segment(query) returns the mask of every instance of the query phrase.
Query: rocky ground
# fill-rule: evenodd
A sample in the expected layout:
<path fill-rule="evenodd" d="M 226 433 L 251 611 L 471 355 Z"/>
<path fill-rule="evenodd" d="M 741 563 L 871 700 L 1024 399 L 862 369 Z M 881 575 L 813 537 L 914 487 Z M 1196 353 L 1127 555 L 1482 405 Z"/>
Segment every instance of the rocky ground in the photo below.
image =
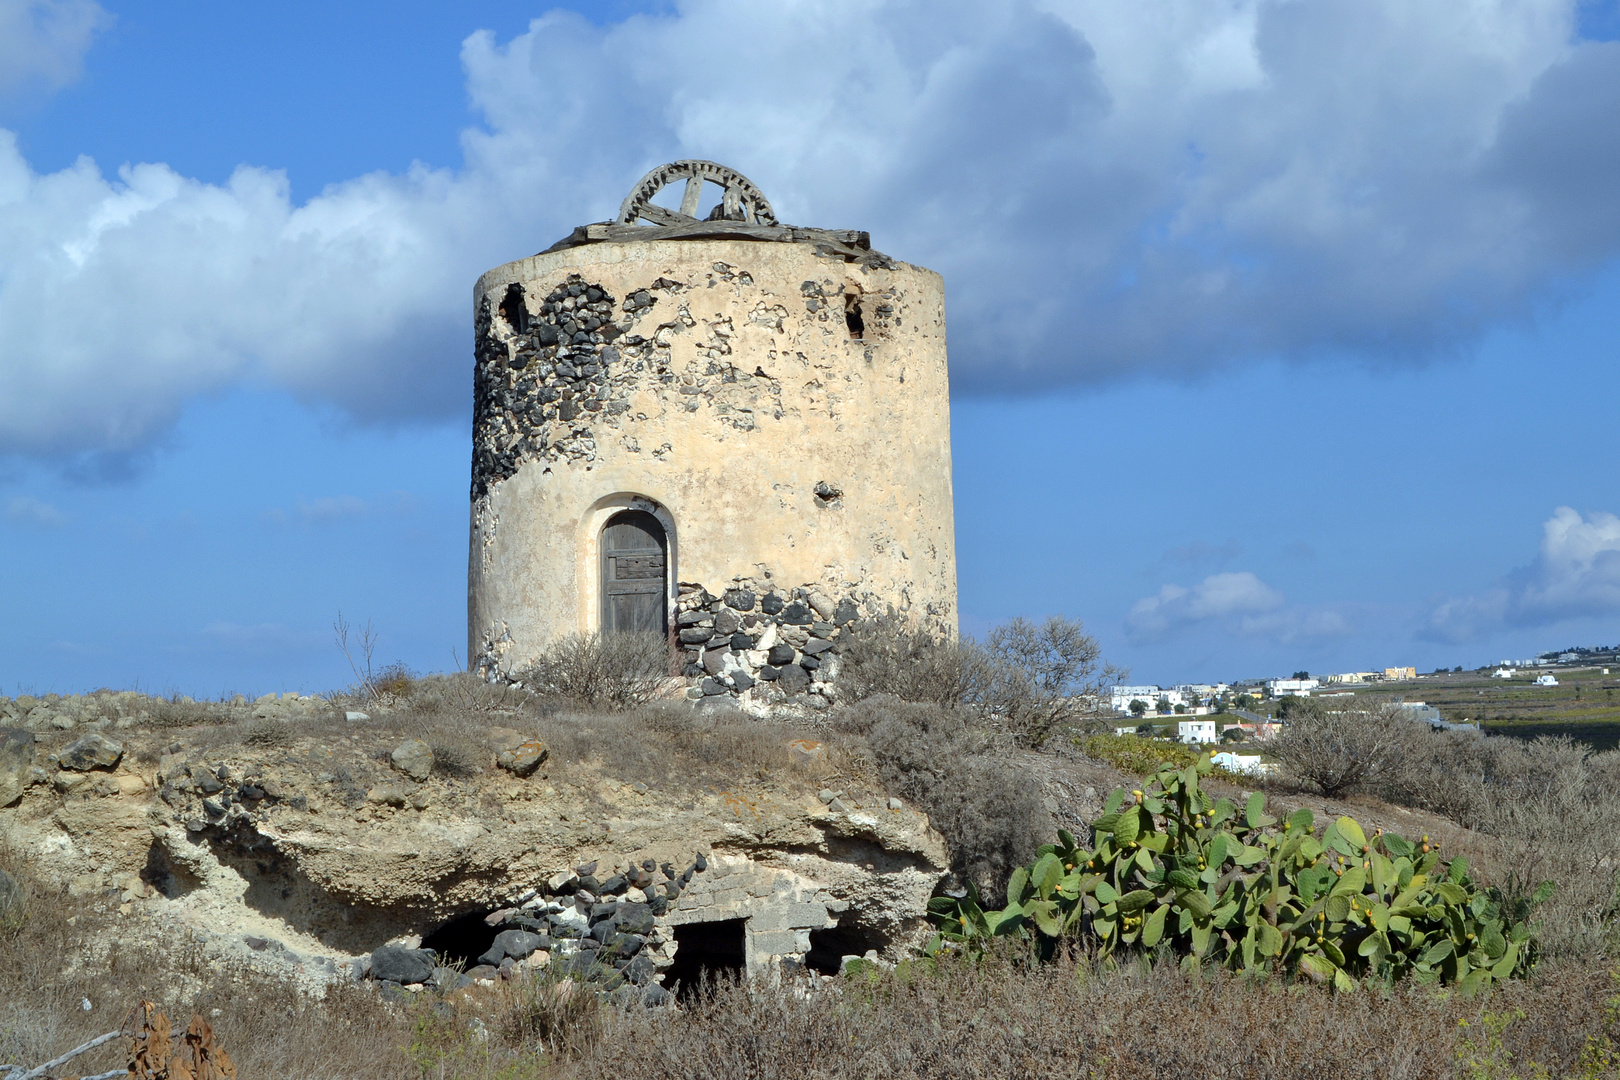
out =
<path fill-rule="evenodd" d="M 708 918 L 748 919 L 750 965 L 803 964 L 818 930 L 859 926 L 859 943 L 897 956 L 925 933 L 924 904 L 946 867 L 946 851 L 924 815 L 838 769 L 836 747 L 815 733 L 740 718 L 706 719 L 707 728 L 667 737 L 668 711 L 641 717 L 544 717 L 522 703 L 417 711 L 410 702 L 370 703 L 295 695 L 199 704 L 124 692 L 4 701 L 0 706 L 0 826 L 9 847 L 78 896 L 102 898 L 133 939 L 188 943 L 220 958 L 320 982 L 359 975 L 429 983 L 496 978 L 561 957 L 610 983 L 649 984 L 673 962 L 675 927 Z M 465 976 L 444 973 L 444 941 L 469 939 L 503 941 L 501 954 L 462 954 Z M 438 934 L 442 950 L 435 961 L 414 952 Z"/>

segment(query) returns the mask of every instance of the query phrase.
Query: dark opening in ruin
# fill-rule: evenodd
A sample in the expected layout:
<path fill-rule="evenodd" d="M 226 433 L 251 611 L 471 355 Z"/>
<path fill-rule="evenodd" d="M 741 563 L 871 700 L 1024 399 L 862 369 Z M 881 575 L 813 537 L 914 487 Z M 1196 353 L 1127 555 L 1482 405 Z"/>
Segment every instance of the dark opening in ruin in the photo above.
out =
<path fill-rule="evenodd" d="M 863 339 L 865 328 L 860 304 L 861 296 L 856 292 L 845 293 L 845 312 L 846 322 L 851 338 L 857 340 Z"/>
<path fill-rule="evenodd" d="M 447 966 L 460 966 L 464 969 L 477 965 L 479 957 L 490 949 L 499 930 L 484 923 L 487 912 L 475 911 L 445 923 L 422 938 L 421 946 L 438 952 L 441 963 Z"/>
<path fill-rule="evenodd" d="M 839 974 L 843 956 L 861 956 L 873 949 L 881 950 L 886 942 L 880 936 L 872 933 L 857 925 L 841 926 L 811 932 L 809 938 L 811 947 L 805 958 L 805 965 L 816 972 L 827 975 Z"/>
<path fill-rule="evenodd" d="M 515 333 L 526 333 L 528 319 L 523 287 L 519 284 L 513 283 L 508 286 L 499 308 L 499 313 Z"/>
<path fill-rule="evenodd" d="M 674 927 L 674 937 L 677 947 L 673 964 L 665 974 L 664 985 L 681 1000 L 690 1000 L 724 980 L 740 980 L 744 977 L 746 956 L 745 919 L 691 923 Z"/>

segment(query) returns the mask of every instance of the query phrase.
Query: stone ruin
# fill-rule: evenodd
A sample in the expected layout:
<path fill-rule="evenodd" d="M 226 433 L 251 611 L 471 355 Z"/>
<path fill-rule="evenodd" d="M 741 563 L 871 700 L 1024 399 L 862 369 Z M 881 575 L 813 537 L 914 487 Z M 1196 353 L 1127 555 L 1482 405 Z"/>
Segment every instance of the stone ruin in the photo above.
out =
<path fill-rule="evenodd" d="M 867 233 L 783 226 L 762 193 L 742 175 L 710 162 L 686 161 L 655 168 L 630 192 L 614 221 L 580 227 L 546 252 L 486 272 L 475 287 L 475 406 L 469 580 L 469 656 L 489 678 L 516 678 L 549 644 L 567 635 L 638 629 L 668 634 L 682 650 L 672 673 L 688 679 L 691 697 L 736 701 L 755 713 L 785 705 L 824 709 L 836 694 L 839 638 L 855 620 L 888 614 L 949 634 L 956 630 L 956 593 L 943 287 L 938 275 L 873 251 Z M 678 180 L 685 182 L 678 210 L 653 201 Z M 711 183 L 722 190 L 712 212 L 702 215 L 702 194 Z"/>

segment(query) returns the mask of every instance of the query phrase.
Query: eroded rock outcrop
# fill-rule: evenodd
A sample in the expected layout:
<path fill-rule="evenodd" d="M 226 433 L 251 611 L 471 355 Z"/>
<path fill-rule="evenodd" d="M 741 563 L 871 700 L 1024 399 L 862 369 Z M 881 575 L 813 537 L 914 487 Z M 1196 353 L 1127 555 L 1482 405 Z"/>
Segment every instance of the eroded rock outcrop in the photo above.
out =
<path fill-rule="evenodd" d="M 13 847 L 34 857 L 42 874 L 120 907 L 134 933 L 158 936 L 182 932 L 212 948 L 321 979 L 364 974 L 367 954 L 388 943 L 409 949 L 439 942 L 441 957 L 501 971 L 481 961 L 498 934 L 522 931 L 545 939 L 522 956 L 504 955 L 506 968 L 544 953 L 553 962 L 616 965 L 621 980 L 651 985 L 688 955 L 725 952 L 754 972 L 809 964 L 831 970 L 849 953 L 899 953 L 926 934 L 925 902 L 946 868 L 946 851 L 923 814 L 879 795 L 847 793 L 828 806 L 805 777 L 793 773 L 789 731 L 782 734 L 782 774 L 740 779 L 734 786 L 626 783 L 600 762 L 563 762 L 539 752 L 533 733 L 488 725 L 449 769 L 425 742 L 399 756 L 399 734 L 340 722 L 243 745 L 239 730 L 120 731 L 118 753 L 81 730 L 6 735 L 7 770 L 21 790 L 0 821 Z M 591 936 L 605 918 L 614 922 L 607 939 Z"/>

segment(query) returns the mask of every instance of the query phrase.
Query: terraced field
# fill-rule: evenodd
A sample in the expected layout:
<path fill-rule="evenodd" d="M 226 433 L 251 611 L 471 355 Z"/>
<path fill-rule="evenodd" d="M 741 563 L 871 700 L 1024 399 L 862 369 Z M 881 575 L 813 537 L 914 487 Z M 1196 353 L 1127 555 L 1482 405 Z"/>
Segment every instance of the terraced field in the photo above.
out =
<path fill-rule="evenodd" d="M 1512 679 L 1498 679 L 1476 672 L 1421 676 L 1415 679 L 1356 688 L 1356 701 L 1406 700 L 1423 701 L 1438 708 L 1446 720 L 1457 722 L 1481 722 L 1488 733 L 1526 738 L 1542 735 L 1568 735 L 1602 749 L 1620 747 L 1620 668 L 1590 667 L 1552 670 L 1561 685 L 1554 687 L 1534 686 L 1534 674 L 1522 673 Z"/>

